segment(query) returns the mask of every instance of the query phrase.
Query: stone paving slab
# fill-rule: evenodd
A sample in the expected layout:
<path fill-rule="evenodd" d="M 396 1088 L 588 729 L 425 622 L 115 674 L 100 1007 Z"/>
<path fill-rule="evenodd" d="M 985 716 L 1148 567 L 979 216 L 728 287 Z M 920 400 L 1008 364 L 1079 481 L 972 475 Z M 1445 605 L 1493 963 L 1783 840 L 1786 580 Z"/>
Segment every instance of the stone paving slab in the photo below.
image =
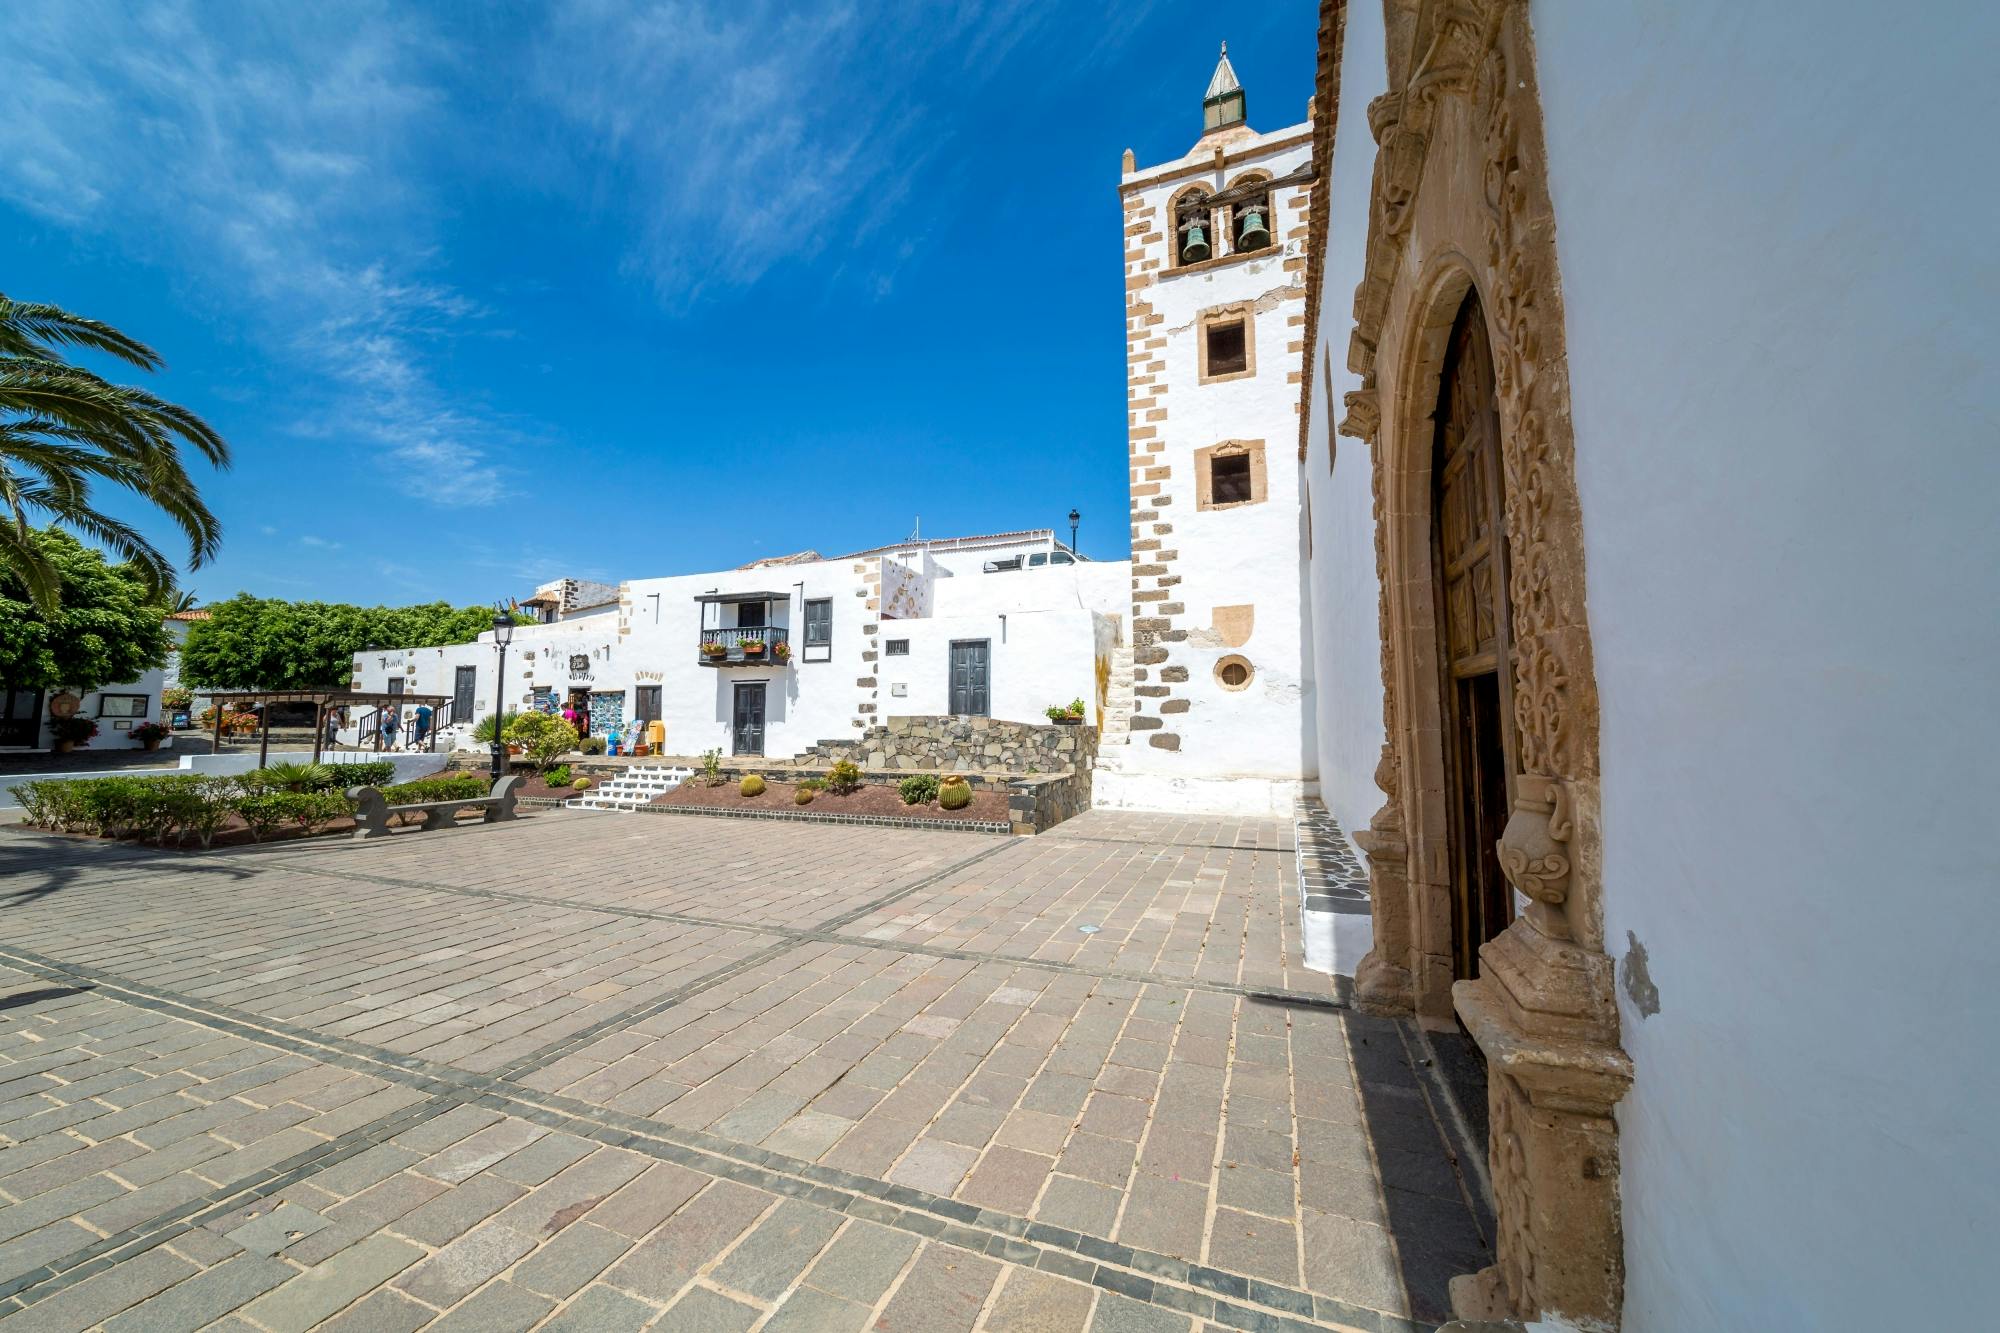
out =
<path fill-rule="evenodd" d="M 184 857 L 0 833 L 0 863 L 35 892 L 0 896 L 0 1327 L 935 1329 L 1414 1328 L 1443 1317 L 1443 1281 L 1488 1261 L 1479 1223 L 1401 1026 L 1352 1014 L 1296 973 L 1285 931 L 1289 827 L 1282 822 L 1090 815 L 1038 840 L 795 828 L 780 847 L 761 826 L 564 813 L 502 829 Z M 1034 957 L 1092 904 L 1117 931 L 1110 948 Z M 795 919 L 767 896 L 772 882 L 818 886 Z M 1168 946 L 1190 903 L 1207 923 L 1199 949 Z M 895 938 L 868 938 L 869 922 L 906 917 Z"/>

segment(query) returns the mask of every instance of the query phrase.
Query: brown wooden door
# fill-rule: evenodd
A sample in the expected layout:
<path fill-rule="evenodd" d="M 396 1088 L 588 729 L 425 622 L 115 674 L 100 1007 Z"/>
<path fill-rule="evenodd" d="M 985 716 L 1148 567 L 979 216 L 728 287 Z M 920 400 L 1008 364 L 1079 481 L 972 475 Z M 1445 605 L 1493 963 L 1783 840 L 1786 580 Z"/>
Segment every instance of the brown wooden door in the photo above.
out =
<path fill-rule="evenodd" d="M 1514 771 L 1506 548 L 1498 422 L 1491 353 L 1477 296 L 1468 296 L 1452 330 L 1437 406 L 1433 461 L 1434 531 L 1449 815 L 1454 969 L 1460 979 L 1476 976 L 1478 947 L 1502 931 L 1513 917 L 1512 892 L 1499 865 L 1496 848 L 1508 815 Z"/>

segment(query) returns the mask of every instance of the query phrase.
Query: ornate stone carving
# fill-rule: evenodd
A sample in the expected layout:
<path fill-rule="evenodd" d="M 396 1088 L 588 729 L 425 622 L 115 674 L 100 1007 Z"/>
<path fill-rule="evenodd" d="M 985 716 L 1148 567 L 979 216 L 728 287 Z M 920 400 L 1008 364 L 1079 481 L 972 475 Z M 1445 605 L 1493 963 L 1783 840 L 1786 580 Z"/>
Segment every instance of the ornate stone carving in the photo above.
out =
<path fill-rule="evenodd" d="M 1349 361 L 1365 389 L 1349 397 L 1341 432 L 1371 440 L 1387 747 L 1376 777 L 1386 802 L 1361 840 L 1375 888 L 1376 947 L 1357 974 L 1357 996 L 1368 1005 L 1414 1004 L 1427 1023 L 1463 1020 L 1488 1059 L 1493 1180 L 1499 1217 L 1498 1264 L 1453 1286 L 1461 1316 L 1561 1315 L 1601 1328 L 1616 1325 L 1622 1293 L 1615 1104 L 1630 1080 L 1629 1062 L 1618 1046 L 1610 960 L 1602 951 L 1597 812 L 1597 703 L 1590 649 L 1553 212 L 1543 158 L 1540 111 L 1525 0 L 1398 0 L 1388 8 L 1390 90 L 1368 107 L 1376 149 L 1364 277 L 1356 289 Z M 1439 615 L 1430 578 L 1431 413 L 1447 327 L 1469 287 L 1477 292 L 1494 356 L 1509 583 L 1517 798 L 1498 849 L 1507 878 L 1532 903 L 1524 917 L 1480 950 L 1480 979 L 1456 983 L 1445 1007 L 1432 977 L 1449 956 L 1448 840 L 1438 707 L 1429 694 Z"/>
<path fill-rule="evenodd" d="M 1510 883 L 1532 902 L 1528 916 L 1534 926 L 1552 938 L 1567 940 L 1574 937 L 1561 908 L 1568 898 L 1572 864 L 1568 846 L 1575 829 L 1562 783 L 1546 778 L 1520 776 L 1512 811 L 1498 845 L 1499 862 Z"/>

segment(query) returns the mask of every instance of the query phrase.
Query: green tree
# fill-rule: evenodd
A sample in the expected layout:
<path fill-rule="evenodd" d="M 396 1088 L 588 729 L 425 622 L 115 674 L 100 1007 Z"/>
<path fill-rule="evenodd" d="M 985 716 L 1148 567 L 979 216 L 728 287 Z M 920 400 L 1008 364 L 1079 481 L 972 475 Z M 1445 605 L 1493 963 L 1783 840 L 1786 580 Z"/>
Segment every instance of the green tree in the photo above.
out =
<path fill-rule="evenodd" d="M 181 454 L 185 443 L 218 469 L 229 466 L 229 449 L 218 433 L 193 412 L 132 386 L 117 385 L 68 360 L 64 350 L 81 347 L 151 372 L 164 365 L 156 352 L 107 324 L 78 316 L 53 305 L 18 302 L 0 294 L 0 567 L 12 575 L 42 611 L 54 610 L 62 576 L 33 535 L 39 522 L 74 529 L 130 563 L 146 581 L 150 595 L 173 587 L 174 567 L 137 529 L 97 508 L 91 486 L 100 481 L 132 491 L 162 509 L 188 538 L 192 568 L 211 560 L 219 545 L 221 526 L 201 500 Z"/>
<path fill-rule="evenodd" d="M 348 684 L 354 654 L 372 647 L 395 649 L 441 646 L 469 642 L 492 625 L 493 612 L 483 607 L 456 608 L 442 602 L 394 608 L 256 598 L 246 593 L 208 606 L 209 619 L 191 623 L 181 654 L 181 677 L 187 684 L 204 689 L 335 689 Z"/>
<path fill-rule="evenodd" d="M 0 566 L 0 679 L 15 687 L 35 690 L 74 689 L 83 692 L 134 680 L 149 669 L 163 665 L 171 641 L 162 624 L 164 609 L 148 573 L 133 563 L 112 564 L 99 552 L 58 529 L 30 530 L 26 539 L 34 554 L 34 568 L 54 576 L 54 609 L 41 605 L 27 579 L 10 566 Z"/>

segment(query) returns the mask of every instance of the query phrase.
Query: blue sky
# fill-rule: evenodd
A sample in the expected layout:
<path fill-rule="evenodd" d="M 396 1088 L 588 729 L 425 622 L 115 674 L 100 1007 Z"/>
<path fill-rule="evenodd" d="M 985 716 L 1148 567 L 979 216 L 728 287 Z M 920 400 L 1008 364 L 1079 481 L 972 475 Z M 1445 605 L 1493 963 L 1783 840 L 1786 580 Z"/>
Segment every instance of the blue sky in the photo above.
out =
<path fill-rule="evenodd" d="M 1259 130 L 1300 121 L 1311 90 L 1315 7 L 1307 0 L 1216 4 L 662 3 L 574 0 L 528 5 L 66 3 L 11 8 L 0 73 L 0 290 L 107 320 L 160 349 L 170 368 L 150 386 L 206 415 L 236 448 L 237 466 L 205 487 L 227 530 L 222 557 L 187 580 L 207 600 L 237 593 L 365 601 L 493 601 L 562 574 L 610 580 L 713 569 L 809 546 L 830 554 L 903 538 L 920 515 L 927 536 L 1057 525 L 1077 506 L 1085 553 L 1115 559 L 1127 551 L 1119 158 L 1129 145 L 1144 165 L 1184 154 L 1200 131 L 1200 97 L 1225 37 Z M 173 535 L 139 506 L 111 505 L 163 542 Z"/>

